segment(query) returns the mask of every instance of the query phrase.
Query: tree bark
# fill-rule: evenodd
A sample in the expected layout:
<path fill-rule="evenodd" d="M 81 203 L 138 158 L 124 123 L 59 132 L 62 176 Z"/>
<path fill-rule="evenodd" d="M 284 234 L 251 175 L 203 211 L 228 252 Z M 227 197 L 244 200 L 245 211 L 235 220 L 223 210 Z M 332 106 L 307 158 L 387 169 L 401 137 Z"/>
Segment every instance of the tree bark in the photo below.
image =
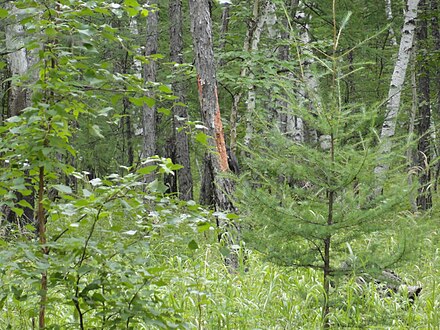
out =
<path fill-rule="evenodd" d="M 418 101 L 417 131 L 418 135 L 417 162 L 419 172 L 419 184 L 417 200 L 417 208 L 424 211 L 432 208 L 431 179 L 430 160 L 431 162 L 430 139 L 430 128 L 431 124 L 430 115 L 430 81 L 429 70 L 427 60 L 427 53 L 428 25 L 425 17 L 428 9 L 426 0 L 420 0 L 419 8 L 421 13 L 417 29 L 418 54 L 417 58 L 418 66 L 418 83 L 417 87 Z"/>
<path fill-rule="evenodd" d="M 431 0 L 431 27 L 432 35 L 434 40 L 433 46 L 436 54 L 440 54 L 440 29 L 437 15 L 439 8 L 438 4 L 438 0 Z M 434 79 L 436 92 L 435 95 L 435 105 L 433 111 L 433 116 L 436 122 L 440 122 L 440 70 L 437 68 L 435 71 L 433 79 Z M 440 161 L 437 161 L 436 164 L 435 185 L 435 189 L 437 189 L 439 174 L 440 176 Z M 435 142 L 436 146 L 437 154 L 437 158 L 440 153 L 440 142 L 439 138 L 440 134 L 437 133 L 437 138 Z"/>
<path fill-rule="evenodd" d="M 206 0 L 189 0 L 191 19 L 191 29 L 193 37 L 194 50 L 195 54 L 195 63 L 197 71 L 197 79 L 202 120 L 206 128 L 210 149 L 205 158 L 205 162 L 211 173 L 215 183 L 214 196 L 215 205 L 217 210 L 228 211 L 234 210 L 233 205 L 228 196 L 232 192 L 233 186 L 232 181 L 220 175 L 229 170 L 222 123 L 220 115 L 220 108 L 219 104 L 212 36 L 212 26 L 209 8 L 209 2 Z M 206 182 L 210 175 L 205 171 L 202 185 L 209 185 L 213 182 Z"/>
<path fill-rule="evenodd" d="M 143 126 L 143 142 L 142 159 L 156 155 L 156 105 L 150 106 L 144 103 L 143 108 L 142 122 Z M 158 44 L 158 12 L 157 7 L 151 7 L 148 15 L 146 24 L 147 26 L 145 50 L 145 55 L 148 59 L 152 55 L 157 54 Z M 147 84 L 156 82 L 157 76 L 157 64 L 155 60 L 150 58 L 149 63 L 144 65 L 144 80 Z M 146 176 L 144 181 L 149 182 L 154 181 L 154 173 Z M 146 97 L 154 98 L 154 92 L 151 88 L 147 93 Z M 149 3 L 153 6 L 157 4 L 157 0 L 153 0 Z"/>
<path fill-rule="evenodd" d="M 385 0 L 385 11 L 388 22 L 391 24 L 393 20 L 392 7 L 392 5 L 391 0 Z M 392 26 L 390 26 L 389 29 L 389 34 L 391 42 L 391 43 L 393 46 L 397 46 L 398 45 L 396 37 L 394 30 Z"/>
<path fill-rule="evenodd" d="M 19 77 L 23 79 L 28 70 L 28 61 L 23 39 L 24 35 L 24 30 L 22 25 L 18 23 L 17 9 L 15 7 L 12 3 L 7 3 L 6 7 L 9 11 L 10 15 L 9 16 L 13 21 L 6 25 L 5 34 L 6 49 L 10 52 L 7 56 L 10 72 L 13 78 Z M 29 100 L 28 94 L 25 88 L 16 84 L 13 79 L 9 92 L 9 116 L 17 116 L 22 110 L 28 106 Z"/>
<path fill-rule="evenodd" d="M 186 127 L 186 123 L 188 120 L 188 114 L 187 107 L 176 103 L 173 107 L 173 138 L 175 142 L 175 151 L 174 149 L 175 159 L 172 160 L 184 167 L 176 172 L 179 196 L 183 200 L 189 200 L 193 199 L 193 182 L 191 170 L 188 134 Z M 169 6 L 169 14 L 171 23 L 170 28 L 170 57 L 172 61 L 178 64 L 183 64 L 183 33 L 182 0 L 171 0 Z M 184 84 L 176 77 L 173 83 L 173 89 L 175 94 L 178 98 L 178 103 L 185 104 Z"/>
<path fill-rule="evenodd" d="M 406 11 L 398 55 L 392 76 L 388 96 L 388 101 L 386 107 L 386 116 L 382 127 L 380 136 L 381 142 L 379 149 L 379 155 L 388 155 L 391 151 L 392 143 L 391 139 L 395 134 L 397 116 L 400 106 L 401 93 L 413 45 L 416 24 L 417 10 L 419 0 L 407 0 L 407 11 Z M 378 158 L 378 164 L 374 170 L 377 181 L 377 185 L 373 193 L 376 196 L 382 193 L 384 179 L 389 166 L 384 158 Z"/>
<path fill-rule="evenodd" d="M 260 0 L 255 0 L 253 6 L 253 13 L 252 17 L 248 22 L 248 28 L 244 42 L 243 49 L 244 52 L 251 52 L 254 46 L 258 47 L 258 45 L 262 31 L 262 28 L 266 20 L 266 16 L 262 14 L 261 7 L 266 4 L 262 4 Z M 243 95 L 243 91 L 239 90 L 234 96 L 231 110 L 230 121 L 230 125 L 231 129 L 230 134 L 230 147 L 232 152 L 236 153 L 237 131 L 238 108 L 241 101 Z M 240 75 L 241 78 L 245 78 L 248 74 L 249 69 L 246 65 L 241 68 Z"/>

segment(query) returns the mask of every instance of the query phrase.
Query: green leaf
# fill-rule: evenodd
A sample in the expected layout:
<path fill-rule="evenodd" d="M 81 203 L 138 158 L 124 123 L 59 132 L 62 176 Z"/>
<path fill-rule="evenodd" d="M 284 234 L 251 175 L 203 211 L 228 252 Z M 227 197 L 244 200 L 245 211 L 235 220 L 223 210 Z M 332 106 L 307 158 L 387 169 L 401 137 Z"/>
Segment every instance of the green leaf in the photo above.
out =
<path fill-rule="evenodd" d="M 170 89 L 168 86 L 164 85 L 160 85 L 159 88 L 159 90 L 165 93 L 170 94 L 172 93 L 171 87 Z"/>
<path fill-rule="evenodd" d="M 67 194 L 72 194 L 72 189 L 68 186 L 60 184 L 58 185 L 54 185 L 53 188 L 54 188 L 60 192 Z"/>
<path fill-rule="evenodd" d="M 0 9 L 0 18 L 4 18 L 8 17 L 8 10 L 1 8 Z"/>
<path fill-rule="evenodd" d="M 156 165 L 152 165 L 148 166 L 141 168 L 138 170 L 137 169 L 137 173 L 143 175 L 147 175 L 151 173 L 157 169 L 159 167 Z"/>
<path fill-rule="evenodd" d="M 160 107 L 162 108 L 158 108 L 157 111 L 159 113 L 161 113 L 167 116 L 169 116 L 171 114 L 171 110 L 166 108 Z"/>
<path fill-rule="evenodd" d="M 199 247 L 196 241 L 195 240 L 191 240 L 188 244 L 189 249 L 193 250 L 197 250 Z"/>
<path fill-rule="evenodd" d="M 204 145 L 207 145 L 208 143 L 209 136 L 202 132 L 198 132 L 195 137 L 195 140 L 200 143 Z"/>
<path fill-rule="evenodd" d="M 23 199 L 21 200 L 17 203 L 17 204 L 24 207 L 31 209 L 33 209 L 33 207 L 30 203 Z"/>
<path fill-rule="evenodd" d="M 97 125 L 92 125 L 90 128 L 90 132 L 91 134 L 100 138 L 104 138 L 105 137 L 101 134 L 100 127 Z"/>
<path fill-rule="evenodd" d="M 10 209 L 19 217 L 21 217 L 22 216 L 24 212 L 23 209 L 14 207 Z"/>
<path fill-rule="evenodd" d="M 209 222 L 204 222 L 206 223 L 198 223 L 197 226 L 197 231 L 200 233 L 202 233 L 210 229 L 211 225 Z"/>

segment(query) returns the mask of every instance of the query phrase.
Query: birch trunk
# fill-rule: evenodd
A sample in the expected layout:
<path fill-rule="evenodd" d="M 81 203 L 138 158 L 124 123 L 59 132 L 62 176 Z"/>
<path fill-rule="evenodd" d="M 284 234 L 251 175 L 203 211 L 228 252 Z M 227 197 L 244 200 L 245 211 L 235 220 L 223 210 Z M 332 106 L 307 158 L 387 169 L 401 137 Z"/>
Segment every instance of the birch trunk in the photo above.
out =
<path fill-rule="evenodd" d="M 391 24 L 393 20 L 392 7 L 392 5 L 391 0 L 385 0 L 385 9 L 386 17 L 389 23 Z M 397 46 L 398 45 L 396 37 L 394 30 L 392 26 L 390 26 L 389 29 L 389 34 L 391 42 L 391 43 L 393 46 Z"/>
<path fill-rule="evenodd" d="M 253 7 L 253 14 L 252 18 L 248 23 L 249 28 L 248 28 L 244 42 L 243 49 L 244 52 L 252 52 L 252 46 L 255 45 L 258 47 L 258 44 L 261 37 L 262 30 L 266 17 L 262 14 L 260 9 L 262 5 L 260 0 L 255 0 Z M 231 110 L 230 121 L 231 130 L 230 135 L 230 147 L 232 152 L 236 153 L 237 130 L 236 132 L 238 113 L 238 109 L 241 99 L 243 95 L 243 91 L 240 90 L 239 92 L 235 94 L 233 98 L 233 102 Z M 240 77 L 245 78 L 248 74 L 249 69 L 247 66 L 243 66 L 240 72 Z"/>
<path fill-rule="evenodd" d="M 24 87 L 20 86 L 16 83 L 16 78 L 24 79 L 24 77 L 28 71 L 28 62 L 26 50 L 24 47 L 24 30 L 22 25 L 18 23 L 17 10 L 12 3 L 8 3 L 6 6 L 10 13 L 10 17 L 13 21 L 6 25 L 5 36 L 6 47 L 10 53 L 8 54 L 7 58 L 10 72 L 13 78 L 10 90 L 9 91 L 8 102 L 9 116 L 16 116 L 25 108 L 29 105 L 29 98 L 28 93 Z"/>
<path fill-rule="evenodd" d="M 150 106 L 144 103 L 143 108 L 142 122 L 143 126 L 143 144 L 142 157 L 145 158 L 150 157 L 156 154 L 156 105 Z M 145 52 L 145 56 L 148 57 L 157 53 L 158 43 L 158 11 L 157 7 L 151 8 L 147 17 L 147 22 Z M 157 66 L 155 60 L 150 59 L 149 63 L 144 65 L 144 80 L 147 85 L 154 86 L 154 82 L 156 82 Z M 150 182 L 154 180 L 154 173 L 145 177 L 145 182 Z M 151 88 L 146 94 L 147 97 L 154 98 L 154 91 Z M 158 2 L 154 0 L 149 3 L 154 5 Z"/>
<path fill-rule="evenodd" d="M 249 88 L 248 93 L 246 105 L 247 105 L 246 110 L 245 119 L 246 117 L 246 131 L 243 142 L 244 146 L 249 147 L 252 138 L 253 130 L 253 123 L 252 121 L 256 106 L 256 86 L 252 84 Z M 269 1 L 260 3 L 261 9 L 261 13 L 258 15 L 262 17 L 256 21 L 255 26 L 251 40 L 250 46 L 249 50 L 251 54 L 257 51 L 261 36 L 264 24 L 267 20 L 269 11 L 273 10 L 273 4 Z M 249 80 L 254 80 L 254 75 L 251 71 L 248 75 Z M 258 4 L 258 0 L 254 3 Z M 255 8 L 254 10 L 254 18 L 255 16 Z"/>
<path fill-rule="evenodd" d="M 179 197 L 184 200 L 191 200 L 193 197 L 193 182 L 191 170 L 188 135 L 188 131 L 186 128 L 186 123 L 188 120 L 188 113 L 186 105 L 173 105 L 173 137 L 175 145 L 175 162 L 183 166 L 183 168 L 177 171 L 176 175 L 178 183 L 178 187 Z M 183 33 L 182 0 L 171 0 L 169 6 L 169 11 L 170 19 L 172 23 L 170 27 L 170 59 L 177 64 L 183 64 Z M 185 100 L 184 85 L 177 77 L 173 84 L 173 89 L 175 94 L 178 98 L 177 102 L 184 104 Z"/>
<path fill-rule="evenodd" d="M 413 45 L 416 24 L 417 10 L 419 0 L 408 0 L 407 5 L 407 10 L 405 13 L 404 22 L 398 55 L 392 76 L 388 96 L 388 101 L 386 107 L 386 116 L 382 127 L 380 136 L 381 142 L 379 149 L 379 154 L 386 156 L 391 152 L 392 142 L 392 138 L 395 134 L 396 122 L 400 104 L 401 93 Z M 384 158 L 380 157 L 374 171 L 378 184 L 373 193 L 377 196 L 382 192 L 383 184 L 389 166 Z"/>

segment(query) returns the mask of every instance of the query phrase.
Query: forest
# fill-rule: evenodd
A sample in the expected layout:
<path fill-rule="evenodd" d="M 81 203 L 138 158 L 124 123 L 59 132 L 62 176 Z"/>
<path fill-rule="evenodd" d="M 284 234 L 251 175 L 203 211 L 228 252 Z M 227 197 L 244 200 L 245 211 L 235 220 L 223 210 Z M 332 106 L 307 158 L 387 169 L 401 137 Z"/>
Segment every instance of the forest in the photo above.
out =
<path fill-rule="evenodd" d="M 0 329 L 8 329 L 366 329 L 440 329 L 440 197 L 438 190 L 440 171 L 440 15 L 439 0 L 47 0 L 0 0 Z"/>

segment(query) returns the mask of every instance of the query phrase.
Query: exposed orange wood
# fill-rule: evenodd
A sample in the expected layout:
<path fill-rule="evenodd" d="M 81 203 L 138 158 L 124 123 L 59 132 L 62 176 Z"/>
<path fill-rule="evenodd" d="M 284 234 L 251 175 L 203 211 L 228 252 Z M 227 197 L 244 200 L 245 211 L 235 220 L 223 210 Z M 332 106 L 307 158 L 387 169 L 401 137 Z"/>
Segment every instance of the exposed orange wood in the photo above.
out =
<path fill-rule="evenodd" d="M 221 117 L 220 108 L 218 99 L 218 95 L 217 86 L 215 86 L 215 94 L 216 108 L 214 120 L 215 139 L 217 150 L 219 154 L 220 167 L 221 173 L 229 170 L 227 153 L 226 151 L 226 147 L 222 122 Z"/>

